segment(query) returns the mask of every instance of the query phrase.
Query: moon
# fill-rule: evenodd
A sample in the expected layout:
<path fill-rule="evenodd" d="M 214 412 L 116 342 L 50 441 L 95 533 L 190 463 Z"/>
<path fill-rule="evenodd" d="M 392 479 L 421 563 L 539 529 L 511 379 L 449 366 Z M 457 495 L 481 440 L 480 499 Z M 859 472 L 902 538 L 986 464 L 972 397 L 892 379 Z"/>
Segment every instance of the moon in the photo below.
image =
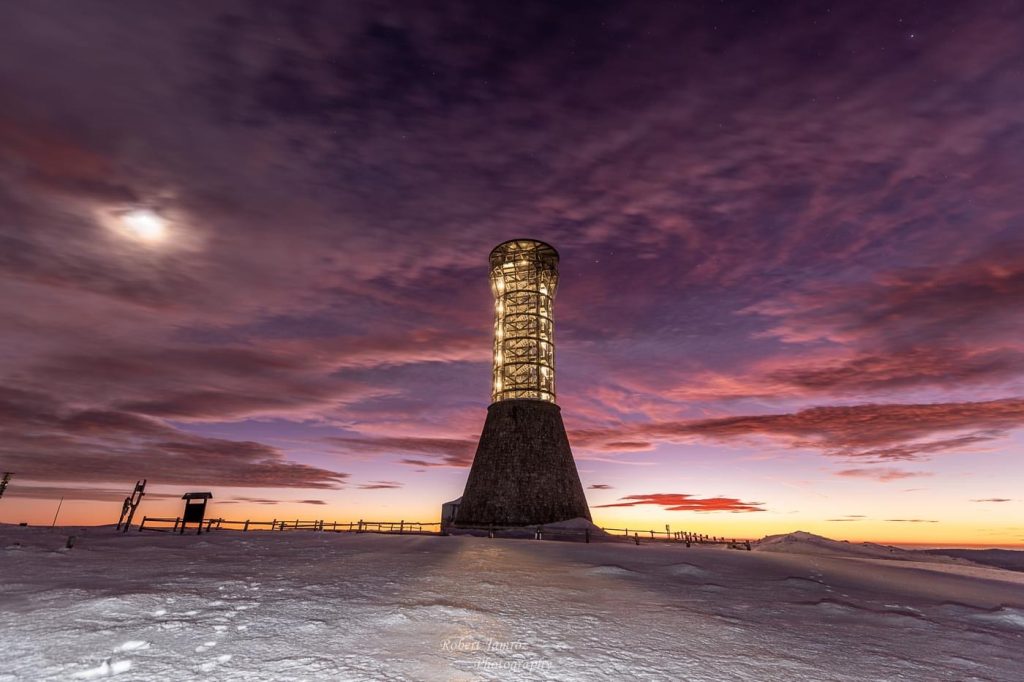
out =
<path fill-rule="evenodd" d="M 151 243 L 163 241 L 166 236 L 166 221 L 154 212 L 146 209 L 136 209 L 120 215 L 120 220 L 125 232 L 130 236 L 140 241 Z"/>

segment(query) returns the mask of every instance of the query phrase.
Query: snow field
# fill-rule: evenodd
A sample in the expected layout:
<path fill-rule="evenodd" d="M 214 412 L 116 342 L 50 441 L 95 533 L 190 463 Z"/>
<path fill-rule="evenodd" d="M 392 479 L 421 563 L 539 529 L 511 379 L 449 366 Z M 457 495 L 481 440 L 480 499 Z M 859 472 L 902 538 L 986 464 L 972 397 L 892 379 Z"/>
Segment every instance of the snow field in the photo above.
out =
<path fill-rule="evenodd" d="M 924 563 L 844 556 L 835 551 L 747 552 L 673 545 L 588 544 L 478 538 L 220 531 L 207 535 L 115 534 L 112 529 L 43 529 L 0 526 L 0 644 L 7 655 L 0 680 L 61 680 L 114 678 L 121 680 L 751 680 L 817 681 L 822 680 L 1020 680 L 1024 662 L 1024 574 L 952 563 Z M 62 550 L 68 533 L 80 536 L 74 550 Z"/>

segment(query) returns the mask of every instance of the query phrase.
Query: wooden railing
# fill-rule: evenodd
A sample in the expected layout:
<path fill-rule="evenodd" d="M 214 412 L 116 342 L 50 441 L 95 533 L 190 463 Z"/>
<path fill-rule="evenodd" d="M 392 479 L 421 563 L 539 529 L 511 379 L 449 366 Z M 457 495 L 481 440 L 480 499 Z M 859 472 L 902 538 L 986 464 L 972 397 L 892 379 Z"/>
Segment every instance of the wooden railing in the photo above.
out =
<path fill-rule="evenodd" d="M 700 534 L 687 531 L 666 531 L 618 529 L 602 528 L 604 532 L 614 535 L 620 533 L 627 538 L 632 538 L 638 545 L 640 539 L 657 541 L 684 543 L 688 546 L 695 545 L 725 545 L 736 548 L 750 550 L 750 540 Z"/>
<path fill-rule="evenodd" d="M 297 530 L 306 530 L 326 532 L 385 533 L 404 534 L 440 534 L 440 522 L 388 521 L 329 522 L 325 520 L 285 520 L 259 521 L 251 520 L 239 521 L 220 518 L 205 519 L 199 526 L 190 522 L 190 526 L 204 532 L 220 529 L 233 529 L 245 532 L 265 528 L 272 531 Z M 171 532 L 183 532 L 182 518 L 144 517 L 138 531 L 149 530 Z M 428 530 L 434 527 L 438 530 Z"/>
<path fill-rule="evenodd" d="M 439 522 L 383 521 L 329 522 L 325 520 L 302 520 L 240 521 L 210 518 L 205 520 L 198 526 L 190 524 L 198 532 L 208 532 L 220 529 L 231 529 L 244 531 L 266 529 L 271 531 L 302 530 L 325 532 L 438 535 L 447 535 L 449 530 L 486 532 L 488 537 L 522 537 L 524 527 L 489 526 L 467 526 L 449 527 Z M 662 531 L 621 528 L 600 528 L 600 534 L 591 528 L 546 527 L 541 525 L 533 528 L 533 539 L 543 540 L 608 541 L 632 542 L 638 545 L 644 542 L 662 542 L 683 544 L 687 547 L 695 545 L 724 545 L 730 548 L 751 550 L 750 540 L 713 536 L 685 531 Z M 184 532 L 182 518 L 144 517 L 138 531 Z"/>
<path fill-rule="evenodd" d="M 643 542 L 681 543 L 688 547 L 695 545 L 724 545 L 730 548 L 751 550 L 750 540 L 713 536 L 682 531 L 664 531 L 606 528 L 585 528 L 547 527 L 540 525 L 533 528 L 533 539 L 570 540 L 589 542 L 594 541 L 606 542 L 610 541 L 629 542 L 638 545 Z M 486 532 L 488 537 L 523 537 L 523 531 L 532 527 L 480 526 L 452 526 L 453 530 Z"/>

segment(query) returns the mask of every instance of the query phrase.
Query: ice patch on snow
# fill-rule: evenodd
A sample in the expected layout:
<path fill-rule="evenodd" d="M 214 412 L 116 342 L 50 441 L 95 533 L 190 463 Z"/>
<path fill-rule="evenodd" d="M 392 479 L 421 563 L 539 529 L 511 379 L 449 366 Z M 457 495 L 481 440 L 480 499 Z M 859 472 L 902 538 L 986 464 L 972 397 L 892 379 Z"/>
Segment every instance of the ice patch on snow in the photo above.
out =
<path fill-rule="evenodd" d="M 116 651 L 131 651 L 148 649 L 150 647 L 150 643 L 142 640 L 130 640 L 123 643 L 118 647 L 117 646 Z"/>
<path fill-rule="evenodd" d="M 593 575 L 629 576 L 637 576 L 636 572 L 617 565 L 600 565 L 586 569 L 586 573 Z"/>
<path fill-rule="evenodd" d="M 687 563 L 678 563 L 667 567 L 669 573 L 673 575 L 686 577 L 703 578 L 709 576 L 709 572 L 695 565 Z"/>
<path fill-rule="evenodd" d="M 1013 630 L 1024 630 L 1024 610 L 1005 607 L 989 613 L 980 614 L 976 614 L 972 617 L 992 625 L 1001 626 Z"/>

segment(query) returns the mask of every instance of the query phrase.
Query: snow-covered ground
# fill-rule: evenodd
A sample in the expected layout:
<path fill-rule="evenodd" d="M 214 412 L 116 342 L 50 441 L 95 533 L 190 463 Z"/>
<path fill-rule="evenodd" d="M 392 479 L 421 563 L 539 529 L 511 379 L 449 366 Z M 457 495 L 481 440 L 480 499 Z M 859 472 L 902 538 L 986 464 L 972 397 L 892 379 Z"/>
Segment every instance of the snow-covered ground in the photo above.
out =
<path fill-rule="evenodd" d="M 115 676 L 120 680 L 754 680 L 928 680 L 1022 680 L 1024 665 L 1024 574 L 950 560 L 930 563 L 866 556 L 808 538 L 764 543 L 753 552 L 674 545 L 591 544 L 465 537 L 388 536 L 302 532 L 215 532 L 209 535 L 115 534 L 111 528 L 45 529 L 0 526 L 0 680 L 72 680 Z M 79 537 L 73 550 L 62 549 L 70 532 Z"/>

